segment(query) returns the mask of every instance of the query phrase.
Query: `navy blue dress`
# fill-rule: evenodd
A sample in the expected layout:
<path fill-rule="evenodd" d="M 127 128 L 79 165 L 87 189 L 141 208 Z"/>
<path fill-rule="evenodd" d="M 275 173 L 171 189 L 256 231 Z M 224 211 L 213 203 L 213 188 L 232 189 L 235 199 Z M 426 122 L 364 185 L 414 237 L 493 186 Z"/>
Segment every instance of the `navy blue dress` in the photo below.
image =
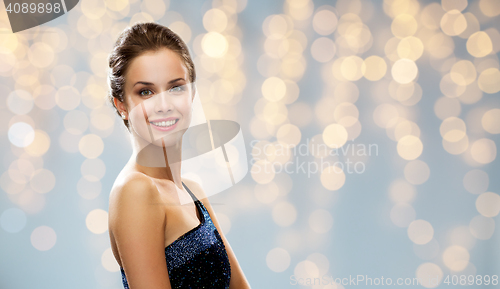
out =
<path fill-rule="evenodd" d="M 201 201 L 197 199 L 184 183 L 182 183 L 193 199 L 198 211 L 202 217 L 201 223 L 196 227 L 187 232 L 165 248 L 165 254 L 167 267 L 170 281 L 172 288 L 229 288 L 231 272 L 228 256 L 222 239 L 217 229 L 213 223 L 207 210 Z M 120 266 L 124 288 L 129 289 L 128 283 L 123 268 Z"/>

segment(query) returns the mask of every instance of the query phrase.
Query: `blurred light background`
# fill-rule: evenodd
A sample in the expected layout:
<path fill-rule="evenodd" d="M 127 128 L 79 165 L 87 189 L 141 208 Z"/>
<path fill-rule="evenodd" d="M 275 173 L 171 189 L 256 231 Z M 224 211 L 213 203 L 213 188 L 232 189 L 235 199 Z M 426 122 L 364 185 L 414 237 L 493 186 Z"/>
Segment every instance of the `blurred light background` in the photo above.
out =
<path fill-rule="evenodd" d="M 373 278 L 408 278 L 438 276 L 441 288 L 449 275 L 471 275 L 476 278 L 500 274 L 499 218 L 500 192 L 498 151 L 500 128 L 500 75 L 498 54 L 500 50 L 500 0 L 453 0 L 431 1 L 404 0 L 274 1 L 220 0 L 207 1 L 113 0 L 81 0 L 74 9 L 53 21 L 12 35 L 4 6 L 0 14 L 0 129 L 1 137 L 0 214 L 0 288 L 123 288 L 118 266 L 111 252 L 107 227 L 108 195 L 115 178 L 132 153 L 126 129 L 107 101 L 106 58 L 121 30 L 139 21 L 154 21 L 172 28 L 188 43 L 197 68 L 197 84 L 207 119 L 230 119 L 240 123 L 245 137 L 250 170 L 244 181 L 210 198 L 220 224 L 253 288 L 347 288 L 356 286 L 332 283 L 330 279 L 361 275 Z M 302 286 L 296 283 L 320 277 L 321 284 Z"/>

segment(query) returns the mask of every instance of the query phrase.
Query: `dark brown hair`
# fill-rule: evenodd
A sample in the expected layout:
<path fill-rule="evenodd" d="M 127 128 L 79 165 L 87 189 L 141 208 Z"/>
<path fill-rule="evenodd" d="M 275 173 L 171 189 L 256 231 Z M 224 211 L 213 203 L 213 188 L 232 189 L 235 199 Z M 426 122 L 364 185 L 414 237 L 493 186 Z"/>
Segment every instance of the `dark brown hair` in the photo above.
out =
<path fill-rule="evenodd" d="M 108 59 L 109 63 L 108 80 L 109 89 L 108 98 L 118 115 L 121 115 L 114 103 L 113 98 L 117 98 L 121 102 L 125 101 L 124 93 L 125 83 L 125 77 L 128 68 L 132 60 L 146 52 L 155 51 L 165 48 L 177 53 L 187 68 L 190 82 L 194 83 L 196 79 L 194 64 L 192 60 L 187 46 L 179 36 L 167 27 L 156 23 L 149 22 L 147 23 L 139 23 L 127 28 L 120 34 Z M 128 130 L 130 129 L 128 120 L 123 120 Z"/>

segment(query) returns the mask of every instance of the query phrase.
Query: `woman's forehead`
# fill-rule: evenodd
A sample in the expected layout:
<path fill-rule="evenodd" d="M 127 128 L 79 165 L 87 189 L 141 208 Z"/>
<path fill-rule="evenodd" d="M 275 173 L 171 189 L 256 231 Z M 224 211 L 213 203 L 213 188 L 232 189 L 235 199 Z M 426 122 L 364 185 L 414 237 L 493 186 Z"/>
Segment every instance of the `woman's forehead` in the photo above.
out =
<path fill-rule="evenodd" d="M 127 75 L 127 80 L 129 83 L 135 83 L 135 81 L 145 81 L 154 83 L 167 82 L 172 79 L 181 78 L 188 80 L 188 71 L 178 54 L 169 49 L 163 49 L 156 51 L 149 51 L 144 53 L 132 60 Z"/>

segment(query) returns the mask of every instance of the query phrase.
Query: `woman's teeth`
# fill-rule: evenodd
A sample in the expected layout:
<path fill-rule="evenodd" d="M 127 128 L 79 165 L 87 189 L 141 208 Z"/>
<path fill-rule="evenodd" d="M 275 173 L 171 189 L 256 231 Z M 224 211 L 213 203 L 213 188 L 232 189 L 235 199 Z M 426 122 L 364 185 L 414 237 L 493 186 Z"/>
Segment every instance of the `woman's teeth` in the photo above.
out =
<path fill-rule="evenodd" d="M 169 121 L 155 122 L 151 122 L 153 125 L 163 127 L 168 127 L 173 125 L 179 120 L 177 119 Z"/>

